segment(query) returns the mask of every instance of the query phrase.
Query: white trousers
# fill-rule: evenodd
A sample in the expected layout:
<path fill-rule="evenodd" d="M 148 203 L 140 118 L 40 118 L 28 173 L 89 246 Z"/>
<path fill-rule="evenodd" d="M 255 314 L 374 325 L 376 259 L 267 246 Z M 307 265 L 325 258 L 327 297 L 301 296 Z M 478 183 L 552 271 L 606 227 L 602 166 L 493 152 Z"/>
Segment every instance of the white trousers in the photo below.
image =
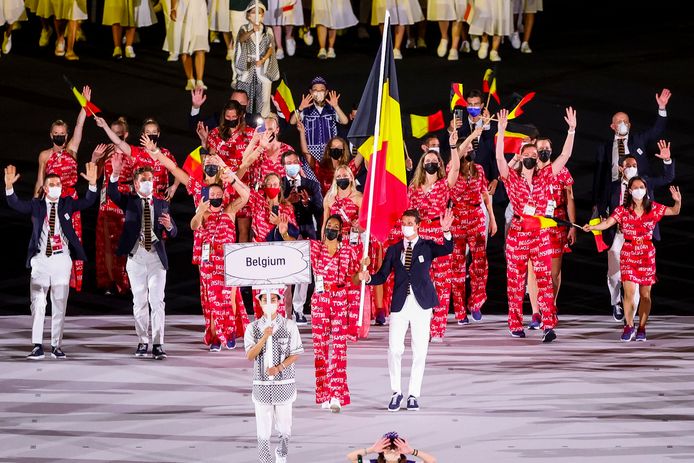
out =
<path fill-rule="evenodd" d="M 33 257 L 30 263 L 31 267 L 30 292 L 32 323 L 32 344 L 43 344 L 43 334 L 48 292 L 50 293 L 52 316 L 51 339 L 51 346 L 60 347 L 62 339 L 69 289 L 72 261 L 68 253 L 54 254 L 48 257 L 41 253 Z"/>
<path fill-rule="evenodd" d="M 307 297 L 308 290 L 309 284 L 295 284 L 293 288 L 293 298 L 292 303 L 293 307 L 293 311 L 302 314 Z"/>
<path fill-rule="evenodd" d="M 286 463 L 288 451 L 288 443 L 291 435 L 292 417 L 292 402 L 281 404 L 271 404 L 259 403 L 254 401 L 255 408 L 259 461 L 263 463 L 272 463 L 272 456 L 270 450 L 270 440 L 272 433 L 273 424 L 279 436 L 279 444 L 275 452 L 275 463 Z"/>
<path fill-rule="evenodd" d="M 166 272 L 154 247 L 149 253 L 142 246 L 138 246 L 134 255 L 127 260 L 126 269 L 131 285 L 133 296 L 133 310 L 136 332 L 140 343 L 149 344 L 149 338 L 148 334 L 151 308 L 152 344 L 164 345 L 165 305 L 164 300 L 165 294 Z"/>
<path fill-rule="evenodd" d="M 432 309 L 423 309 L 417 302 L 412 292 L 407 298 L 403 307 L 400 312 L 391 312 L 389 322 L 389 336 L 388 365 L 392 392 L 402 393 L 401 380 L 401 362 L 405 347 L 405 338 L 408 328 L 411 327 L 411 333 L 412 365 L 408 390 L 410 396 L 420 397 L 430 336 L 430 323 L 432 315 Z"/>
<path fill-rule="evenodd" d="M 607 281 L 611 299 L 611 305 L 616 305 L 621 303 L 621 291 L 622 285 L 621 281 L 620 260 L 621 249 L 622 249 L 624 242 L 624 235 L 620 232 L 616 232 L 612 245 L 607 252 L 608 256 L 608 270 Z M 637 289 L 634 295 L 634 307 L 638 307 L 640 299 L 640 295 Z"/>

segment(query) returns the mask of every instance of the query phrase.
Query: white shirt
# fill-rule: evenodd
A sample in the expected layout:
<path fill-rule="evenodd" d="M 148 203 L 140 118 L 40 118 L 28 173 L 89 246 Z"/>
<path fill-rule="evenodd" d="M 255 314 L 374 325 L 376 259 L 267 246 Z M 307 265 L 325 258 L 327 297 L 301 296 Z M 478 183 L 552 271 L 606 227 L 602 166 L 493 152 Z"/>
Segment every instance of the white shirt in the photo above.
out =
<path fill-rule="evenodd" d="M 297 187 L 301 186 L 301 176 L 300 174 L 295 178 L 290 177 L 287 175 L 286 177 L 292 187 Z"/>

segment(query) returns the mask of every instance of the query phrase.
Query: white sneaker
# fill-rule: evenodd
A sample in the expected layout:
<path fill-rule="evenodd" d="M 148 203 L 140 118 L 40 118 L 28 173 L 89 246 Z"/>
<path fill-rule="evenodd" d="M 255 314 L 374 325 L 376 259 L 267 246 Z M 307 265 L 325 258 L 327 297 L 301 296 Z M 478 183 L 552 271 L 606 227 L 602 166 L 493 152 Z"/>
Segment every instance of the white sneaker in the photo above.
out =
<path fill-rule="evenodd" d="M 518 49 L 521 47 L 521 43 L 520 38 L 518 32 L 513 32 L 510 37 L 510 40 L 511 44 L 514 49 Z"/>
<path fill-rule="evenodd" d="M 55 51 L 54 50 L 55 56 L 61 57 L 65 55 L 65 41 L 63 38 L 63 40 L 56 42 Z"/>
<path fill-rule="evenodd" d="M 330 399 L 330 409 L 332 413 L 339 413 L 341 410 L 341 405 L 339 401 L 335 398 Z"/>
<path fill-rule="evenodd" d="M 9 54 L 11 50 L 12 46 L 12 39 L 11 35 L 6 35 L 5 33 L 4 39 L 2 45 L 2 53 L 7 54 Z"/>
<path fill-rule="evenodd" d="M 220 43 L 221 41 L 219 35 L 219 33 L 215 31 L 210 31 L 210 37 L 209 39 L 211 43 Z"/>
<path fill-rule="evenodd" d="M 426 49 L 427 47 L 426 41 L 422 38 L 418 38 L 417 41 L 417 48 L 419 48 Z"/>
<path fill-rule="evenodd" d="M 471 44 L 472 50 L 477 51 L 479 50 L 481 44 L 480 39 L 478 36 L 474 36 L 472 39 L 472 43 Z"/>
<path fill-rule="evenodd" d="M 125 57 L 131 59 L 136 57 L 136 55 L 132 46 L 126 46 L 125 49 Z"/>
<path fill-rule="evenodd" d="M 121 47 L 114 47 L 113 53 L 112 56 L 113 58 L 118 60 L 122 59 L 122 51 Z"/>
<path fill-rule="evenodd" d="M 469 41 L 463 41 L 461 45 L 460 50 L 461 51 L 464 53 L 470 53 L 471 48 L 470 43 Z"/>
<path fill-rule="evenodd" d="M 521 53 L 524 53 L 529 54 L 533 52 L 529 46 L 528 42 L 523 42 L 521 46 Z"/>
<path fill-rule="evenodd" d="M 276 58 L 277 60 L 281 60 L 284 59 L 285 55 L 284 54 L 284 50 L 282 49 L 277 49 L 276 52 Z"/>
<path fill-rule="evenodd" d="M 179 56 L 177 53 L 171 52 L 168 57 L 167 60 L 169 62 L 173 62 L 178 61 L 179 57 Z"/>
<path fill-rule="evenodd" d="M 321 48 L 318 53 L 317 58 L 320 59 L 326 59 L 327 57 L 327 53 L 325 49 L 323 48 Z"/>
<path fill-rule="evenodd" d="M 489 46 L 489 42 L 482 42 L 480 45 L 478 52 L 478 58 L 481 59 L 486 59 L 488 55 Z"/>
<path fill-rule="evenodd" d="M 233 47 L 231 47 L 227 49 L 226 57 L 226 61 L 232 61 L 233 57 L 233 53 L 234 51 Z"/>
<path fill-rule="evenodd" d="M 207 87 L 202 80 L 197 80 L 195 83 L 195 89 L 198 89 L 207 90 Z"/>
<path fill-rule="evenodd" d="M 185 89 L 185 90 L 190 91 L 194 90 L 195 88 L 196 81 L 193 79 L 189 79 L 187 82 Z"/>
<path fill-rule="evenodd" d="M 413 39 L 412 38 L 408 38 L 406 42 L 406 49 L 412 49 L 416 48 L 416 41 Z"/>
<path fill-rule="evenodd" d="M 441 39 L 437 49 L 437 53 L 438 57 L 442 58 L 445 56 L 448 49 L 448 40 L 444 39 Z"/>
<path fill-rule="evenodd" d="M 431 343 L 443 343 L 443 338 L 439 337 L 432 337 L 430 340 Z"/>
<path fill-rule="evenodd" d="M 453 48 L 452 47 L 449 51 L 448 56 L 448 61 L 455 61 L 459 59 L 459 56 L 458 51 Z"/>
<path fill-rule="evenodd" d="M 396 60 L 402 60 L 403 58 L 401 51 L 398 49 L 393 49 L 393 58 Z"/>
<path fill-rule="evenodd" d="M 294 56 L 296 49 L 296 41 L 292 38 L 288 38 L 286 39 L 286 43 L 287 55 L 290 56 Z"/>
<path fill-rule="evenodd" d="M 321 404 L 321 409 L 326 410 L 330 409 L 330 401 L 326 401 Z"/>
<path fill-rule="evenodd" d="M 494 50 L 491 50 L 489 54 L 489 57 L 490 61 L 495 62 L 501 61 L 498 51 Z"/>
<path fill-rule="evenodd" d="M 327 52 L 327 58 L 332 59 L 336 58 L 336 52 L 335 54 L 334 48 L 329 48 Z"/>
<path fill-rule="evenodd" d="M 311 33 L 310 29 L 307 29 L 303 37 L 304 42 L 307 46 L 311 46 L 313 44 L 314 40 L 314 39 Z"/>
<path fill-rule="evenodd" d="M 48 45 L 50 41 L 50 39 L 53 33 L 53 29 L 49 27 L 49 28 L 46 29 L 42 29 L 40 36 L 39 45 L 40 47 L 44 47 Z"/>

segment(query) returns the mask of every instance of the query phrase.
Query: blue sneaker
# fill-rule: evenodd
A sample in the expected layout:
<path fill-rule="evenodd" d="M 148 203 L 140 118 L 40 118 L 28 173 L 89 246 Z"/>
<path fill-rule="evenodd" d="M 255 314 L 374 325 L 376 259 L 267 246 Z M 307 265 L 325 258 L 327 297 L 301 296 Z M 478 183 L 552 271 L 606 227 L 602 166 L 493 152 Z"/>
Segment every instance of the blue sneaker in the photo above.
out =
<path fill-rule="evenodd" d="M 483 318 L 482 317 L 481 311 L 477 310 L 478 311 L 472 311 L 472 317 L 474 321 L 479 321 Z"/>
<path fill-rule="evenodd" d="M 388 406 L 388 411 L 393 412 L 399 411 L 401 406 L 401 402 L 403 398 L 403 395 L 398 393 L 393 393 L 390 402 Z"/>
<path fill-rule="evenodd" d="M 467 316 L 467 315 L 462 319 L 458 320 L 457 323 L 460 326 L 467 325 L 469 324 L 469 320 Z"/>
<path fill-rule="evenodd" d="M 375 325 L 378 326 L 384 326 L 385 324 L 386 318 L 384 313 L 383 312 L 379 312 L 376 317 L 375 320 Z"/>
<path fill-rule="evenodd" d="M 612 306 L 613 315 L 613 319 L 617 322 L 620 322 L 624 320 L 624 311 L 620 303 Z"/>
<path fill-rule="evenodd" d="M 522 330 L 511 331 L 509 330 L 510 333 L 512 337 L 519 338 L 525 338 L 525 334 L 524 330 L 520 329 Z"/>
<path fill-rule="evenodd" d="M 227 338 L 226 345 L 227 349 L 232 350 L 230 349 L 235 349 L 236 345 L 236 342 L 235 335 L 232 335 L 228 340 Z"/>
<path fill-rule="evenodd" d="M 408 397 L 407 404 L 407 410 L 410 411 L 418 411 L 419 409 L 417 398 L 411 395 Z"/>
<path fill-rule="evenodd" d="M 556 334 L 553 329 L 549 328 L 544 330 L 544 333 L 542 338 L 542 342 L 545 343 L 549 343 L 556 339 Z"/>
<path fill-rule="evenodd" d="M 221 350 L 221 343 L 217 342 L 210 344 L 209 352 L 220 352 Z"/>
<path fill-rule="evenodd" d="M 624 342 L 628 342 L 634 340 L 634 339 L 636 335 L 636 331 L 634 327 L 632 326 L 626 325 L 624 328 L 623 333 L 620 339 Z"/>
<path fill-rule="evenodd" d="M 532 317 L 531 321 L 528 326 L 529 331 L 530 330 L 538 330 L 541 328 L 542 324 L 541 315 L 538 313 L 532 315 Z"/>
<path fill-rule="evenodd" d="M 636 333 L 635 337 L 635 341 L 641 341 L 643 342 L 647 340 L 645 328 L 639 328 Z"/>

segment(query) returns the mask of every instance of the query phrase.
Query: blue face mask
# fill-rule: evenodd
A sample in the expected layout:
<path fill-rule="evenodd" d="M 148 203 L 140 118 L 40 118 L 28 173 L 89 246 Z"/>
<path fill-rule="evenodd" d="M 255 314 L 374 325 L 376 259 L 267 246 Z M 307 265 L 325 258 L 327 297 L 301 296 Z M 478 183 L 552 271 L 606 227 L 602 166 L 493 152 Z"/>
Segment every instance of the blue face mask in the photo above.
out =
<path fill-rule="evenodd" d="M 467 107 L 467 111 L 470 116 L 472 117 L 476 117 L 480 115 L 482 111 L 482 108 L 480 107 Z"/>
<path fill-rule="evenodd" d="M 284 166 L 288 177 L 295 177 L 299 174 L 300 170 L 300 165 L 296 164 L 289 164 Z"/>

